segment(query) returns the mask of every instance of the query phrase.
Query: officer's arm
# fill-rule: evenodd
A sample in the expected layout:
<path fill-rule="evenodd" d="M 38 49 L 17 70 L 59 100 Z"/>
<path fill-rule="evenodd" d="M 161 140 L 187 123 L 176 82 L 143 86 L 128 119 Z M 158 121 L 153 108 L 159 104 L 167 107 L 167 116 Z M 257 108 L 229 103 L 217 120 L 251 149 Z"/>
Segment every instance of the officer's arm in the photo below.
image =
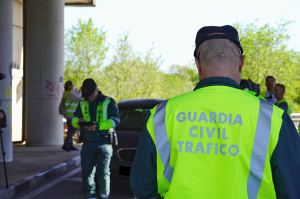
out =
<path fill-rule="evenodd" d="M 300 198 L 300 182 L 299 184 L 300 174 L 299 170 L 300 166 L 300 137 L 296 130 L 295 126 L 289 116 L 285 112 L 283 115 L 283 124 L 282 124 L 278 142 L 276 147 L 272 155 L 271 162 L 272 170 L 273 174 L 273 178 L 276 194 L 278 199 L 285 198 Z"/>
<path fill-rule="evenodd" d="M 78 103 L 77 107 L 73 115 L 72 120 L 72 126 L 76 128 L 79 128 L 79 124 L 80 118 L 83 118 L 83 115 L 81 110 L 80 103 Z"/>
<path fill-rule="evenodd" d="M 145 198 L 149 199 L 150 198 L 158 198 L 157 190 L 156 171 L 156 151 L 155 146 L 146 128 L 145 127 L 140 136 L 138 146 L 132 166 L 131 170 L 130 179 L 130 185 L 132 192 L 136 197 L 140 199 Z"/>
<path fill-rule="evenodd" d="M 115 128 L 120 122 L 119 112 L 117 106 L 117 105 L 114 99 L 110 98 L 110 104 L 109 102 L 107 113 L 108 111 L 107 120 L 105 121 L 101 121 L 99 125 L 100 130 L 108 130 L 112 128 Z"/>

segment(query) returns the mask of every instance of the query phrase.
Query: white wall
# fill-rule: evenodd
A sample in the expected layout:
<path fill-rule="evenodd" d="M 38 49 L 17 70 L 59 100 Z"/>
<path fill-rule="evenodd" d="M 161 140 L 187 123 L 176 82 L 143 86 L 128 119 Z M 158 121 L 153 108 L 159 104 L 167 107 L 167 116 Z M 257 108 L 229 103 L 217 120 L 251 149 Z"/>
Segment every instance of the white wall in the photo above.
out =
<path fill-rule="evenodd" d="M 22 1 L 18 0 L 14 0 L 13 5 L 13 57 L 12 80 L 12 135 L 12 141 L 22 141 L 22 114 L 23 92 L 23 5 Z"/>

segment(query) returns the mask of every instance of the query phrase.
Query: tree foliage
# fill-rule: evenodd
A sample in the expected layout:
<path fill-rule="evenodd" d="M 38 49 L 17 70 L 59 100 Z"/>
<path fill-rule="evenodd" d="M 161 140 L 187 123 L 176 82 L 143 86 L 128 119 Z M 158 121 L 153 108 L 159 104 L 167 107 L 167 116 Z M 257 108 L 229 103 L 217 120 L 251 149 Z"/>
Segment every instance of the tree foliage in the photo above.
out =
<path fill-rule="evenodd" d="M 184 93 L 192 91 L 196 84 L 198 83 L 199 79 L 198 75 L 196 71 L 196 67 L 192 66 L 190 66 L 172 65 L 174 66 L 171 66 L 170 73 L 167 73 L 163 74 L 164 82 L 165 83 L 161 85 L 163 90 L 165 90 L 166 91 L 162 94 L 164 98 L 168 98 L 176 96 Z"/>
<path fill-rule="evenodd" d="M 91 19 L 86 22 L 79 20 L 77 24 L 67 31 L 65 38 L 65 79 L 72 79 L 78 87 L 84 78 L 90 77 L 94 78 L 103 92 L 113 97 L 118 101 L 125 99 L 136 98 L 169 98 L 192 90 L 199 81 L 197 72 L 195 66 L 185 65 L 177 65 L 171 66 L 169 72 L 164 72 L 159 69 L 161 61 L 160 57 L 154 56 L 154 49 L 149 49 L 142 53 L 134 51 L 129 41 L 129 37 L 127 33 L 122 36 L 116 45 L 111 62 L 104 66 L 104 62 L 108 48 L 106 41 L 106 32 L 95 27 Z M 258 27 L 254 24 L 245 25 L 237 24 L 235 26 L 239 31 L 241 41 L 246 57 L 245 63 L 242 74 L 242 78 L 246 79 L 250 78 L 253 81 L 260 84 L 262 93 L 265 93 L 265 77 L 271 75 L 276 78 L 276 82 L 285 84 L 286 88 L 286 98 L 292 105 L 294 111 L 300 111 L 299 102 L 300 104 L 300 53 L 289 49 L 287 43 L 290 37 L 287 32 L 289 22 L 285 22 L 273 27 L 267 24 Z"/>
<path fill-rule="evenodd" d="M 76 25 L 71 27 L 67 32 L 65 36 L 65 80 L 69 79 L 73 81 L 75 85 L 80 86 L 83 79 L 87 77 L 97 78 L 99 75 L 104 62 L 106 53 L 108 49 L 106 42 L 106 33 L 102 30 L 95 27 L 91 18 L 86 22 L 79 20 Z"/>
<path fill-rule="evenodd" d="M 103 80 L 102 85 L 103 90 L 113 96 L 118 100 L 134 98 L 161 98 L 166 99 L 192 90 L 197 80 L 197 73 L 190 67 L 177 65 L 172 67 L 171 73 L 165 73 L 159 70 L 160 58 L 153 55 L 153 49 L 148 49 L 145 55 L 134 52 L 128 38 L 128 34 L 126 34 L 119 40 L 114 56 L 113 61 L 106 67 L 102 73 L 101 79 Z"/>
<path fill-rule="evenodd" d="M 148 50 L 145 56 L 139 54 L 134 52 L 128 40 L 128 36 L 126 33 L 118 42 L 115 52 L 113 60 L 103 71 L 101 77 L 101 88 L 107 93 L 113 96 L 117 100 L 127 99 L 134 98 L 156 98 L 160 97 L 161 90 L 160 87 L 160 73 L 158 67 L 159 58 L 154 57 L 151 50 Z"/>

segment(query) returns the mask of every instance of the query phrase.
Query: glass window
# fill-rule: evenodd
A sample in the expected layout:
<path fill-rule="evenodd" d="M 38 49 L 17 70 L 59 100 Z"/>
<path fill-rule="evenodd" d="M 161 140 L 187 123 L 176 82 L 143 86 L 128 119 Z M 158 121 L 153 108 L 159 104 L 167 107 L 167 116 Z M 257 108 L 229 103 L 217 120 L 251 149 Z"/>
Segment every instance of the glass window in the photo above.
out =
<path fill-rule="evenodd" d="M 119 110 L 120 114 L 120 123 L 117 128 L 119 130 L 142 130 L 144 126 L 148 112 L 148 109 L 121 109 Z"/>

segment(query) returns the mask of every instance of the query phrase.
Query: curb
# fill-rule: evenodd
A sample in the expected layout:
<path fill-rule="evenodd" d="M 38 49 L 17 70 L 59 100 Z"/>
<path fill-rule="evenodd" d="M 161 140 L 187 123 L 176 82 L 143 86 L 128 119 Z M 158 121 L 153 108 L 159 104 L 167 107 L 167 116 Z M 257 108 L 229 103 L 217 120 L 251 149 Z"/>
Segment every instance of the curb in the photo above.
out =
<path fill-rule="evenodd" d="M 11 199 L 23 193 L 27 192 L 36 188 L 41 185 L 62 175 L 80 166 L 80 156 L 76 156 L 76 157 L 66 161 L 54 166 L 51 168 L 43 172 L 27 177 L 26 177 L 12 185 L 10 185 L 8 189 L 4 188 L 0 189 L 0 198 L 3 199 Z"/>

